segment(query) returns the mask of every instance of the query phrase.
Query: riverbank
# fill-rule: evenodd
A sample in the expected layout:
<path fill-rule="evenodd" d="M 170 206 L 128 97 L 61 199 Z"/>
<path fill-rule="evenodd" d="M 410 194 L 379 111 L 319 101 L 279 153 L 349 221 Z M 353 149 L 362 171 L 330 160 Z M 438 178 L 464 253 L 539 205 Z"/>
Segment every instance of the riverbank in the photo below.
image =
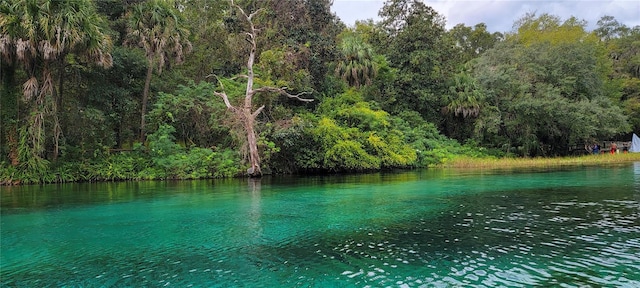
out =
<path fill-rule="evenodd" d="M 491 169 L 498 168 L 502 169 L 521 168 L 550 168 L 559 167 L 582 166 L 604 166 L 637 161 L 640 161 L 640 153 L 626 153 L 610 154 L 606 154 L 577 156 L 546 158 L 539 157 L 535 158 L 480 158 L 458 157 L 437 166 L 447 168 L 484 168 Z"/>
<path fill-rule="evenodd" d="M 77 182 L 137 181 L 142 180 L 185 180 L 219 178 L 227 178 L 234 177 L 233 169 L 234 165 L 228 165 L 224 171 L 209 169 L 204 173 L 167 177 L 166 171 L 148 168 L 141 172 L 134 169 L 133 165 L 126 165 L 123 169 L 118 161 L 114 161 L 107 170 L 99 168 L 106 166 L 101 164 L 89 165 L 72 165 L 60 167 L 37 175 L 22 175 L 13 167 L 0 166 L 0 186 L 12 185 L 54 183 Z M 621 153 L 612 155 L 607 154 L 579 156 L 575 157 L 537 158 L 476 158 L 464 156 L 458 156 L 430 167 L 436 168 L 491 169 L 552 168 L 590 166 L 608 166 L 636 161 L 640 161 L 640 153 Z M 114 173 L 114 169 L 119 173 Z M 136 165 L 145 167 L 145 165 Z"/>

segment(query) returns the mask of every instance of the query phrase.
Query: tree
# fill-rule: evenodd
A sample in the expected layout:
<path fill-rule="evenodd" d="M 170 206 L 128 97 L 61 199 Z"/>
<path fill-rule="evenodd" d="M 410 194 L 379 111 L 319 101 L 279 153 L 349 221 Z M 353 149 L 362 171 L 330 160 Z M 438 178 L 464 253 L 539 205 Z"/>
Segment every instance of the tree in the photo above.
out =
<path fill-rule="evenodd" d="M 394 119 L 387 112 L 374 108 L 371 103 L 363 101 L 361 93 L 357 90 L 351 89 L 333 98 L 326 98 L 318 108 L 318 112 L 321 117 L 311 132 L 315 141 L 320 144 L 315 153 L 320 153 L 324 168 L 335 171 L 353 171 L 386 168 L 406 167 L 415 164 L 417 158 L 415 149 L 406 143 L 405 135 L 393 124 Z"/>
<path fill-rule="evenodd" d="M 582 41 L 595 42 L 595 39 L 592 34 L 586 32 L 587 21 L 571 17 L 564 21 L 557 16 L 545 13 L 539 16 L 534 13 L 528 13 L 514 23 L 514 33 L 507 36 L 507 39 L 511 38 L 511 40 L 526 45 L 531 45 L 537 43 L 547 42 L 553 45 L 565 43 L 573 43 Z"/>
<path fill-rule="evenodd" d="M 377 68 L 374 59 L 374 55 L 372 47 L 358 36 L 353 34 L 347 34 L 342 40 L 339 47 L 342 55 L 342 57 L 338 62 L 335 73 L 351 86 L 355 87 L 359 87 L 363 85 L 369 85 L 377 73 Z"/>
<path fill-rule="evenodd" d="M 57 158 L 61 131 L 58 115 L 58 106 L 62 98 L 62 75 L 58 78 L 60 84 L 56 92 L 54 70 L 58 68 L 62 74 L 67 55 L 73 53 L 88 62 L 107 67 L 111 66 L 111 40 L 106 31 L 106 24 L 102 17 L 96 12 L 95 3 L 90 0 L 17 0 L 12 3 L 5 1 L 0 2 L 0 50 L 3 58 L 10 63 L 20 63 L 28 78 L 23 85 L 24 100 L 32 104 L 27 130 L 30 138 L 29 144 L 32 159 L 37 159 L 43 156 L 45 148 L 45 116 L 52 116 L 54 154 L 53 159 Z"/>
<path fill-rule="evenodd" d="M 398 75 L 396 81 L 392 84 L 398 96 L 397 105 L 392 112 L 411 110 L 417 111 L 428 121 L 440 124 L 440 113 L 442 105 L 442 95 L 448 93 L 447 83 L 457 65 L 457 61 L 455 46 L 451 38 L 446 36 L 445 19 L 432 8 L 417 0 L 394 0 L 386 2 L 378 15 L 383 18 L 379 25 L 387 38 L 380 41 L 378 50 L 388 58 L 391 68 L 397 68 Z"/>
<path fill-rule="evenodd" d="M 448 33 L 455 43 L 457 48 L 461 50 L 461 57 L 462 55 L 461 63 L 463 64 L 477 57 L 485 51 L 493 47 L 497 43 L 501 41 L 504 36 L 500 32 L 490 33 L 487 30 L 486 24 L 480 22 L 472 27 L 466 26 L 463 24 L 458 24 L 448 31 Z"/>
<path fill-rule="evenodd" d="M 612 16 L 606 15 L 601 17 L 597 22 L 597 27 L 594 32 L 601 40 L 606 41 L 610 40 L 614 38 L 618 38 L 623 36 L 628 35 L 631 30 L 627 26 L 620 23 Z"/>
<path fill-rule="evenodd" d="M 326 77 L 327 73 L 331 73 L 328 66 L 335 61 L 338 54 L 336 42 L 336 36 L 344 29 L 344 24 L 340 23 L 330 9 L 332 0 L 266 0 L 262 1 L 250 1 L 257 8 L 264 10 L 258 15 L 260 23 L 265 23 L 257 41 L 264 44 L 259 49 L 269 50 L 287 47 L 286 50 L 293 52 L 296 59 L 297 57 L 295 71 L 303 69 L 308 71 L 313 90 L 320 92 L 326 92 L 330 84 Z M 257 55 L 262 54 L 259 50 Z"/>
<path fill-rule="evenodd" d="M 67 113 L 64 119 L 68 128 L 65 135 L 66 144 L 72 146 L 77 153 L 84 153 L 88 157 L 92 157 L 94 149 L 103 149 L 107 147 L 120 149 L 133 147 L 133 143 L 138 140 L 140 100 L 144 85 L 147 62 L 143 52 L 138 49 L 132 49 L 120 46 L 115 46 L 112 52 L 113 60 L 113 66 L 107 70 L 82 70 L 73 66 L 68 68 L 69 74 L 81 75 L 71 79 L 69 93 L 74 92 L 85 97 L 76 97 L 73 102 L 68 100 L 65 108 L 81 113 Z M 101 134 L 96 135 L 100 130 L 105 131 Z"/>
<path fill-rule="evenodd" d="M 454 76 L 450 87 L 451 95 L 450 101 L 445 108 L 445 112 L 466 118 L 469 117 L 477 117 L 480 112 L 480 103 L 482 96 L 480 89 L 477 85 L 474 78 L 465 71 Z"/>
<path fill-rule="evenodd" d="M 630 28 L 620 23 L 611 16 L 603 16 L 598 22 L 598 28 L 594 31 L 600 38 L 606 47 L 609 60 L 613 62 L 613 68 L 610 77 L 619 83 L 622 88 L 622 92 L 619 99 L 633 127 L 632 131 L 639 131 L 640 127 L 640 25 Z"/>
<path fill-rule="evenodd" d="M 181 11 L 184 16 L 184 23 L 188 28 L 190 32 L 189 38 L 192 44 L 193 48 L 188 57 L 180 68 L 181 72 L 188 78 L 193 80 L 197 83 L 206 80 L 207 76 L 212 74 L 228 76 L 234 75 L 240 71 L 244 60 L 240 61 L 234 61 L 230 55 L 233 55 L 232 48 L 226 41 L 219 41 L 219 39 L 227 39 L 229 32 L 225 30 L 224 19 L 229 9 L 228 4 L 224 1 L 198 0 L 177 0 L 182 10 Z"/>
<path fill-rule="evenodd" d="M 443 122 L 444 131 L 448 136 L 462 141 L 467 139 L 473 137 L 473 126 L 485 104 L 485 96 L 481 87 L 471 73 L 470 69 L 466 69 L 452 77 L 449 88 L 449 92 L 445 97 L 445 105 L 442 110 L 445 117 L 449 117 Z M 471 64 L 466 66 L 470 68 Z"/>
<path fill-rule="evenodd" d="M 532 156 L 566 155 L 572 146 L 583 146 L 585 142 L 610 138 L 629 130 L 627 118 L 615 98 L 620 94 L 619 87 L 610 79 L 611 63 L 605 58 L 605 51 L 597 38 L 584 30 L 584 23 L 571 18 L 563 22 L 557 16 L 543 15 L 538 18 L 528 16 L 519 22 L 521 26 L 515 28 L 518 33 L 510 35 L 506 41 L 500 43 L 480 56 L 474 64 L 473 75 L 484 92 L 485 98 L 480 104 L 480 113 L 475 122 L 476 139 L 483 144 L 521 155 Z"/>
<path fill-rule="evenodd" d="M 124 43 L 126 46 L 133 46 L 142 47 L 146 53 L 147 65 L 146 79 L 141 102 L 141 115 L 139 141 L 144 142 L 145 136 L 145 117 L 152 75 L 154 70 L 161 74 L 164 67 L 169 65 L 171 60 L 177 64 L 183 63 L 185 53 L 191 52 L 191 44 L 187 38 L 190 32 L 183 27 L 183 20 L 180 13 L 176 9 L 172 0 L 148 0 L 133 6 L 131 10 L 127 12 L 128 28 L 127 38 Z"/>
<path fill-rule="evenodd" d="M 258 137 L 255 128 L 256 117 L 262 112 L 265 106 L 263 105 L 254 110 L 253 105 L 253 97 L 260 93 L 273 92 L 308 103 L 314 99 L 299 98 L 306 93 L 292 94 L 288 93 L 285 86 L 279 88 L 268 86 L 254 87 L 254 82 L 255 78 L 254 69 L 257 47 L 257 41 L 258 31 L 253 22 L 253 17 L 263 10 L 259 9 L 252 13 L 248 14 L 238 5 L 231 0 L 231 4 L 240 14 L 243 19 L 248 25 L 246 35 L 246 39 L 249 44 L 249 53 L 246 66 L 248 74 L 240 76 L 247 79 L 245 93 L 243 101 L 237 105 L 233 105 L 225 91 L 221 81 L 220 80 L 221 91 L 214 92 L 215 95 L 221 97 L 227 107 L 241 124 L 246 135 L 249 160 L 250 167 L 247 171 L 249 176 L 256 177 L 260 177 L 262 173 L 260 166 L 260 157 L 257 145 L 257 141 Z"/>
<path fill-rule="evenodd" d="M 149 120 L 148 125 L 155 128 L 167 124 L 175 126 L 175 136 L 179 141 L 187 146 L 208 147 L 231 147 L 231 138 L 229 128 L 223 125 L 223 121 L 227 107 L 216 97 L 211 97 L 215 89 L 215 85 L 211 83 L 202 81 L 196 85 L 194 81 L 189 81 L 188 85 L 178 85 L 176 91 L 172 94 L 160 92 L 157 101 L 153 104 L 153 109 L 149 111 Z"/>
<path fill-rule="evenodd" d="M 376 104 L 363 100 L 363 90 L 352 88 L 342 93 L 331 97 L 327 97 L 319 104 L 315 113 L 302 113 L 292 119 L 288 125 L 280 127 L 272 136 L 274 141 L 281 149 L 274 157 L 279 170 L 289 173 L 307 171 L 364 171 L 368 170 L 411 167 L 418 164 L 417 147 L 413 147 L 409 142 L 413 142 L 412 137 L 404 133 L 399 126 L 410 129 L 409 125 L 399 124 L 399 119 L 378 108 Z M 425 146 L 418 145 L 422 150 Z"/>

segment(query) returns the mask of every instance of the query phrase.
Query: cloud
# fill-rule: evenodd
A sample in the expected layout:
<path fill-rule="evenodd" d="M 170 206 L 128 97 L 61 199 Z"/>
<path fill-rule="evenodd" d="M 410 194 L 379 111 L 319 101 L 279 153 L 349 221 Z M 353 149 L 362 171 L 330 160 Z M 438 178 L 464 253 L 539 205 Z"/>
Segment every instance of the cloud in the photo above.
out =
<path fill-rule="evenodd" d="M 335 0 L 331 8 L 346 25 L 354 25 L 357 20 L 363 20 L 372 19 L 375 21 L 379 21 L 378 12 L 382 8 L 385 1 L 383 0 Z"/>
<path fill-rule="evenodd" d="M 485 23 L 490 31 L 499 32 L 507 32 L 512 30 L 513 23 L 527 13 L 533 12 L 539 15 L 546 13 L 557 16 L 564 20 L 573 16 L 579 19 L 588 21 L 588 29 L 594 29 L 598 20 L 603 16 L 608 15 L 613 16 L 621 23 L 631 27 L 640 25 L 640 1 L 634 0 L 584 0 L 580 1 L 572 0 L 558 0 L 554 1 L 536 0 L 434 0 L 424 0 L 424 3 L 432 7 L 447 19 L 447 29 L 461 23 L 470 26 L 480 23 Z M 358 20 L 372 19 L 379 21 L 378 12 L 384 4 L 384 0 L 335 0 L 332 9 L 346 25 L 353 25 Z"/>

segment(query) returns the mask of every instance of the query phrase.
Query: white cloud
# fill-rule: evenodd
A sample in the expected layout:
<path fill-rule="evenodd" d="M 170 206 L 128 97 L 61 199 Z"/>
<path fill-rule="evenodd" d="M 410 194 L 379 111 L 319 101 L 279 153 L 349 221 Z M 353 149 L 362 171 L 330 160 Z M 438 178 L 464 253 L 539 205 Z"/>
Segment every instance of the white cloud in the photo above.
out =
<path fill-rule="evenodd" d="M 597 22 L 602 16 L 609 15 L 614 16 L 619 22 L 631 27 L 640 25 L 640 0 L 585 0 L 581 1 L 571 0 L 558 0 L 554 1 L 536 0 L 425 0 L 424 3 L 432 7 L 447 19 L 447 29 L 459 23 L 463 23 L 469 27 L 482 22 L 486 23 L 490 31 L 506 32 L 510 31 L 514 22 L 529 12 L 534 12 L 538 15 L 547 13 L 558 16 L 563 20 L 573 16 L 587 21 L 590 29 L 595 28 Z M 373 19 L 377 21 L 381 19 L 377 15 L 385 0 L 335 0 L 332 9 L 346 25 L 353 25 L 356 20 Z"/>
<path fill-rule="evenodd" d="M 346 25 L 354 25 L 357 20 L 363 20 L 372 19 L 375 21 L 379 21 L 378 12 L 383 6 L 385 0 L 334 0 L 333 6 L 331 8 Z"/>

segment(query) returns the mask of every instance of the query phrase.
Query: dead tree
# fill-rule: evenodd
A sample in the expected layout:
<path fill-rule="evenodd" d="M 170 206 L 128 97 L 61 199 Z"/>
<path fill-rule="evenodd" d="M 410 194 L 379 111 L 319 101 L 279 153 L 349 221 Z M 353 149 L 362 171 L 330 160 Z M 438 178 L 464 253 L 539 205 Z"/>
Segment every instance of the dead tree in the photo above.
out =
<path fill-rule="evenodd" d="M 257 47 L 256 43 L 258 30 L 253 23 L 253 17 L 263 9 L 260 9 L 250 14 L 248 14 L 238 5 L 231 0 L 231 5 L 239 11 L 241 15 L 249 23 L 249 31 L 245 32 L 247 39 L 251 46 L 247 62 L 247 74 L 239 76 L 247 79 L 246 89 L 244 101 L 234 106 L 230 101 L 220 80 L 221 92 L 214 92 L 215 95 L 222 98 L 227 108 L 241 124 L 244 131 L 246 133 L 250 168 L 246 172 L 251 177 L 260 177 L 262 173 L 260 166 L 260 158 L 257 143 L 258 136 L 255 129 L 256 119 L 258 115 L 263 111 L 264 105 L 253 110 L 252 100 L 254 96 L 260 93 L 273 92 L 305 102 L 310 102 L 314 100 L 302 98 L 300 96 L 307 93 L 291 94 L 287 92 L 287 87 L 271 87 L 267 86 L 254 88 L 254 76 L 253 67 L 255 59 Z"/>

